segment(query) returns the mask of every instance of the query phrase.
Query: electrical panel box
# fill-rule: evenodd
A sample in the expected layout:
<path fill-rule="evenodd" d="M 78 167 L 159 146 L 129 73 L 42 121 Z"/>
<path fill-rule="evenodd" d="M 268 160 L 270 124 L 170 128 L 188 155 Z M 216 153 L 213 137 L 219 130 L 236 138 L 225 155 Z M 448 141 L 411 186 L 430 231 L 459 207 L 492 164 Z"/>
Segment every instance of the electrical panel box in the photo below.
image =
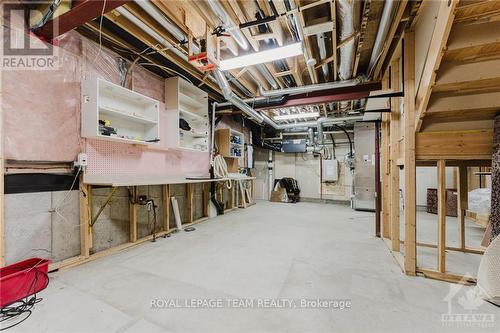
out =
<path fill-rule="evenodd" d="M 338 160 L 334 159 L 330 159 L 328 160 L 323 160 L 322 163 L 322 181 L 325 182 L 334 182 L 338 181 L 339 169 L 339 167 Z"/>
<path fill-rule="evenodd" d="M 306 151 L 306 140 L 304 139 L 291 139 L 289 140 L 283 140 L 282 143 L 282 151 L 286 153 L 305 153 Z"/>

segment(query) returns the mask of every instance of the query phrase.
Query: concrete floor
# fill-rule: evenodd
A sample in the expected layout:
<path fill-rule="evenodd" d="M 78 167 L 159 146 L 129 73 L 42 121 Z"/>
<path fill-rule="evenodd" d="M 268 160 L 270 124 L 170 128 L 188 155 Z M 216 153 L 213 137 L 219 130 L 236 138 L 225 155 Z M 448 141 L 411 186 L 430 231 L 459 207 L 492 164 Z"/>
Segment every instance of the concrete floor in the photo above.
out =
<path fill-rule="evenodd" d="M 449 305 L 445 300 L 453 284 L 421 278 L 404 276 L 383 241 L 373 237 L 374 217 L 372 213 L 352 211 L 349 207 L 314 203 L 289 204 L 258 202 L 255 206 L 225 215 L 197 225 L 194 232 L 182 232 L 154 243 L 147 243 L 124 252 L 50 275 L 51 281 L 48 289 L 39 295 L 44 298 L 27 321 L 16 327 L 14 331 L 90 331 L 141 332 L 152 331 L 185 332 L 419 332 L 499 331 L 500 309 L 486 303 L 482 304 L 476 311 L 495 315 L 494 329 L 467 329 L 459 327 L 442 327 L 441 314 L 471 312 L 460 307 L 454 297 Z M 349 299 L 352 303 L 351 309 L 247 308 L 213 308 L 151 309 L 151 301 L 156 298 L 167 299 L 317 299 Z"/>

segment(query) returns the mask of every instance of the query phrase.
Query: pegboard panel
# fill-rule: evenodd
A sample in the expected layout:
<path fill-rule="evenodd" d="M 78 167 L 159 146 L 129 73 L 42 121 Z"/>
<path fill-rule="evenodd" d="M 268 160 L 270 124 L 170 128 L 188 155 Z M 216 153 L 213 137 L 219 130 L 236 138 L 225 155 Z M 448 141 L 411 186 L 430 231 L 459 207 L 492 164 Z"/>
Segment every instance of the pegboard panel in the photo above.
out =
<path fill-rule="evenodd" d="M 168 151 L 163 151 L 151 150 L 141 146 L 94 139 L 88 139 L 86 143 L 86 152 L 88 156 L 88 165 L 86 169 L 86 174 L 125 175 L 162 175 L 176 177 L 194 175 L 207 175 L 209 168 L 209 154 L 200 152 Z"/>

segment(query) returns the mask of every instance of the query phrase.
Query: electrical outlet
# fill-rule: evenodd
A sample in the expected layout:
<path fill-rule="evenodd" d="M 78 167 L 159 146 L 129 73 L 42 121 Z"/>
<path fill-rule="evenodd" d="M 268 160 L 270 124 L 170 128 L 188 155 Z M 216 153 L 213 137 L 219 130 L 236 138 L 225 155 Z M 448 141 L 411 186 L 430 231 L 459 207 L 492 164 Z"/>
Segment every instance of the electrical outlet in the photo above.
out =
<path fill-rule="evenodd" d="M 87 154 L 83 153 L 79 153 L 77 159 L 78 160 L 74 162 L 75 167 L 86 167 L 87 165 Z"/>

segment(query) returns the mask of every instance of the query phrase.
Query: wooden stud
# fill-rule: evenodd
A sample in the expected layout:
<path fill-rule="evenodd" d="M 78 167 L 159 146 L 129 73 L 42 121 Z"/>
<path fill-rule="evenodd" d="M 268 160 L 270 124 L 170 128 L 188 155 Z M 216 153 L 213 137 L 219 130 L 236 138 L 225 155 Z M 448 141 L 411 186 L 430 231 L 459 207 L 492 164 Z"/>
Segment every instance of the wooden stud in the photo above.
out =
<path fill-rule="evenodd" d="M 439 160 L 437 163 L 438 196 L 438 271 L 443 273 L 445 272 L 446 242 L 446 176 L 445 167 L 446 165 L 445 160 Z"/>
<path fill-rule="evenodd" d="M 89 221 L 90 219 L 90 204 L 91 206 L 90 198 L 91 186 L 83 184 L 83 177 L 81 177 L 80 180 L 79 194 L 80 208 L 80 238 L 81 246 L 80 255 L 84 258 L 88 258 L 90 255 L 90 247 L 91 249 L 90 241 L 90 237 L 91 237 Z"/>
<path fill-rule="evenodd" d="M 204 183 L 203 186 L 203 203 L 204 213 L 204 217 L 209 217 L 210 213 L 209 208 L 210 210 L 210 183 Z"/>
<path fill-rule="evenodd" d="M 187 186 L 187 211 L 188 219 L 187 223 L 192 223 L 193 221 L 193 187 L 192 183 L 189 183 L 185 186 Z"/>
<path fill-rule="evenodd" d="M 137 241 L 137 203 L 136 205 L 137 197 L 137 187 L 133 186 L 135 187 L 132 187 L 132 203 L 129 204 L 130 214 L 130 242 L 134 243 L 135 242 Z"/>
<path fill-rule="evenodd" d="M 404 141 L 404 185 L 405 193 L 404 197 L 405 217 L 405 272 L 409 275 L 416 275 L 416 174 L 415 151 L 415 35 L 414 31 L 406 31 L 404 35 L 404 93 L 405 99 L 404 108 L 404 133 L 405 137 Z"/>
<path fill-rule="evenodd" d="M 170 185 L 167 184 L 162 186 L 162 205 L 163 213 L 162 211 L 163 217 L 163 231 L 169 232 L 170 228 L 170 211 L 169 207 L 170 203 Z"/>
<path fill-rule="evenodd" d="M 389 188 L 390 180 L 389 168 L 390 160 L 390 136 L 392 136 L 389 125 L 390 114 L 386 113 L 382 113 L 381 134 L 381 153 L 382 159 L 381 163 L 382 193 L 382 210 L 381 214 L 382 238 L 390 238 L 390 186 Z M 385 90 L 389 89 L 389 72 L 386 72 L 382 81 L 382 89 Z"/>
<path fill-rule="evenodd" d="M 390 207 L 391 249 L 393 251 L 400 251 L 400 199 L 399 195 L 400 183 L 400 171 L 398 163 L 400 148 L 399 149 L 400 127 L 400 99 L 396 97 L 391 98 L 390 129 L 390 186 Z M 393 91 L 399 91 L 400 87 L 400 80 L 399 59 L 392 62 L 391 67 L 391 87 Z"/>
<path fill-rule="evenodd" d="M 458 224 L 459 244 L 460 248 L 465 249 L 465 215 L 468 208 L 467 171 L 467 167 L 462 165 L 458 167 L 457 182 L 457 204 Z"/>

